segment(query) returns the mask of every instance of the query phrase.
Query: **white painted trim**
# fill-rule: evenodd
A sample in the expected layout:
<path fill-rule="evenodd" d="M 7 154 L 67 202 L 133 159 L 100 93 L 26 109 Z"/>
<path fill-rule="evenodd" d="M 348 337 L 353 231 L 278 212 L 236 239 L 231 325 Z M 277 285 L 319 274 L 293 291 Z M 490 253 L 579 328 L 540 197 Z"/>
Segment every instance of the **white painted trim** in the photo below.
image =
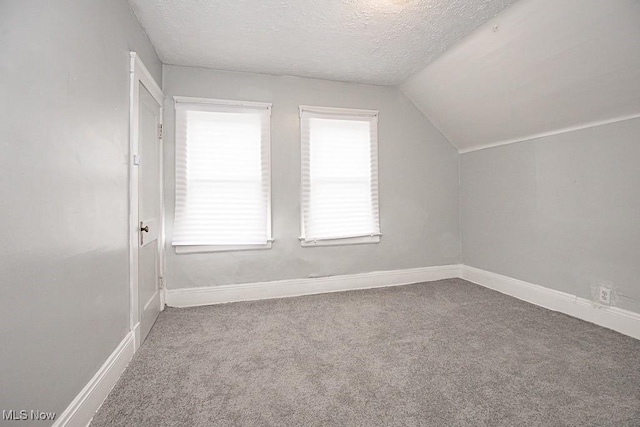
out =
<path fill-rule="evenodd" d="M 536 305 L 566 314 L 606 328 L 610 329 L 640 340 L 640 314 L 616 307 L 606 306 L 578 296 L 487 271 L 464 265 L 461 268 L 461 278 Z"/>
<path fill-rule="evenodd" d="M 616 331 L 640 340 L 640 314 L 615 307 L 606 306 L 563 292 L 465 265 L 446 265 L 440 266 L 355 274 L 315 278 L 286 280 L 245 284 L 166 290 L 167 305 L 178 307 L 188 307 L 242 301 L 267 299 L 394 286 L 453 278 L 460 278 L 551 310 L 560 312 Z M 125 337 L 103 365 L 55 422 L 54 427 L 71 426 L 87 426 L 116 383 L 133 356 L 135 348 L 134 334 L 139 333 L 139 323 Z"/>
<path fill-rule="evenodd" d="M 465 265 L 448 265 L 442 266 L 385 271 L 314 278 L 294 279 L 265 282 L 167 290 L 166 299 L 167 306 L 185 307 L 218 304 L 232 302 L 278 298 L 402 285 L 453 278 L 460 278 L 551 310 L 560 312 L 616 331 L 640 340 L 640 314 L 619 308 L 602 305 L 570 294 Z"/>
<path fill-rule="evenodd" d="M 263 250 L 268 250 L 272 248 L 273 239 L 271 239 L 264 244 L 238 245 L 174 245 L 175 253 L 179 255 L 188 254 L 204 253 L 227 252 Z"/>
<path fill-rule="evenodd" d="M 159 163 L 159 171 L 160 211 L 160 230 L 158 248 L 160 297 L 160 310 L 163 311 L 166 305 L 166 221 L 166 210 L 165 195 L 164 176 L 165 178 L 164 167 L 165 158 L 164 151 L 165 149 L 164 142 L 166 138 L 166 131 L 164 128 L 164 94 L 159 86 L 161 99 L 159 112 L 160 114 L 159 120 L 162 127 L 162 133 L 160 142 Z"/>
<path fill-rule="evenodd" d="M 300 242 L 302 247 L 332 246 L 366 244 L 376 244 L 380 242 L 381 234 L 373 234 L 373 235 L 346 237 L 339 237 L 328 239 L 310 239 L 308 240 L 303 237 L 299 237 Z"/>
<path fill-rule="evenodd" d="M 314 278 L 296 279 L 254 283 L 178 289 L 168 289 L 167 294 L 167 305 L 177 307 L 186 307 L 216 304 L 232 302 L 289 297 L 324 293 L 402 285 L 460 277 L 460 265 L 447 265 L 430 267 L 354 274 Z"/>
<path fill-rule="evenodd" d="M 633 119 L 640 118 L 640 113 L 636 114 L 609 119 L 600 121 L 596 121 L 574 126 L 567 127 L 552 131 L 535 134 L 529 136 L 496 142 L 465 149 L 458 149 L 459 154 L 463 154 L 481 150 L 514 143 L 523 142 L 535 139 L 586 129 Z"/>
<path fill-rule="evenodd" d="M 229 100 L 223 99 L 202 98 L 196 97 L 174 96 L 173 98 L 175 103 L 189 103 L 208 104 L 228 106 L 238 106 L 258 108 L 262 108 L 270 110 L 273 104 L 271 103 L 248 101 Z"/>
<path fill-rule="evenodd" d="M 175 247 L 176 254 L 185 254 L 219 252 L 230 252 L 252 250 L 268 250 L 272 248 L 273 239 L 272 201 L 273 197 L 272 192 L 272 152 L 271 111 L 272 104 L 263 102 L 243 101 L 175 96 L 173 98 L 176 105 L 176 115 L 175 119 L 177 124 L 178 119 L 177 114 L 178 110 L 177 103 L 206 104 L 217 106 L 240 106 L 253 108 L 259 110 L 266 110 L 269 118 L 266 122 L 263 134 L 267 135 L 266 139 L 261 141 L 262 148 L 261 149 L 266 159 L 268 170 L 266 182 L 268 195 L 266 202 L 267 228 L 267 242 L 264 244 L 210 245 L 189 244 L 185 245 L 173 243 L 170 244 Z M 178 166 L 176 162 L 175 168 L 176 176 L 180 175 L 178 172 Z M 176 137 L 176 144 L 175 150 L 178 150 L 177 134 Z"/>
<path fill-rule="evenodd" d="M 299 205 L 300 233 L 298 238 L 302 247 L 332 246 L 366 244 L 378 244 L 382 235 L 380 223 L 380 214 L 379 157 L 379 125 L 378 110 L 353 109 L 299 105 L 301 150 L 300 155 L 300 191 Z M 308 124 L 304 123 L 309 119 L 304 117 L 302 112 L 315 113 L 324 113 L 337 116 L 337 118 L 351 120 L 357 117 L 357 121 L 364 118 L 375 131 L 375 137 L 370 136 L 371 151 L 370 165 L 372 171 L 370 184 L 372 205 L 372 211 L 377 228 L 377 232 L 364 235 L 338 236 L 319 238 L 306 237 L 305 216 L 305 190 L 310 168 L 310 140 L 306 135 Z M 304 158 L 309 155 L 309 159 Z"/>
<path fill-rule="evenodd" d="M 352 116 L 376 117 L 380 114 L 378 110 L 358 109 L 331 107 L 301 105 L 300 105 L 299 106 L 299 110 L 300 116 L 303 111 L 314 113 L 321 113 L 341 115 Z"/>
<path fill-rule="evenodd" d="M 74 427 L 87 426 L 110 392 L 115 385 L 128 364 L 132 358 L 134 353 L 134 342 L 133 335 L 130 331 L 124 339 L 113 352 L 99 370 L 54 423 L 52 427 Z"/>
<path fill-rule="evenodd" d="M 164 96 L 161 89 L 139 57 L 136 52 L 130 52 L 130 105 L 129 164 L 129 276 L 130 298 L 130 330 L 134 332 L 134 352 L 140 347 L 139 327 L 140 315 L 139 311 L 138 292 L 139 222 L 139 182 L 136 162 L 133 160 L 138 157 L 139 149 L 138 133 L 139 109 L 139 84 L 143 84 L 159 105 L 159 124 L 163 124 L 163 108 Z M 163 283 L 165 259 L 164 252 L 164 208 L 163 185 L 163 149 L 161 148 L 159 160 L 160 164 L 160 189 L 161 193 L 160 202 L 160 230 L 158 239 L 159 253 L 159 280 Z M 164 293 L 161 287 L 160 293 L 161 311 L 164 307 Z"/>
<path fill-rule="evenodd" d="M 138 197 L 139 189 L 137 168 L 136 170 L 138 147 L 138 100 L 139 96 L 138 79 L 135 73 L 137 56 L 135 52 L 130 52 L 130 98 L 129 102 L 130 106 L 129 153 L 128 159 L 129 171 L 129 272 L 130 302 L 129 314 L 131 332 L 139 324 L 138 319 L 138 251 L 139 253 L 137 232 L 133 233 L 138 227 L 138 207 L 139 201 Z M 139 340 L 134 339 L 134 351 L 139 347 Z"/>
<path fill-rule="evenodd" d="M 139 348 L 141 343 L 140 340 L 141 339 L 140 334 L 141 325 L 139 321 L 133 326 L 131 332 L 134 342 L 134 350 L 135 352 Z"/>

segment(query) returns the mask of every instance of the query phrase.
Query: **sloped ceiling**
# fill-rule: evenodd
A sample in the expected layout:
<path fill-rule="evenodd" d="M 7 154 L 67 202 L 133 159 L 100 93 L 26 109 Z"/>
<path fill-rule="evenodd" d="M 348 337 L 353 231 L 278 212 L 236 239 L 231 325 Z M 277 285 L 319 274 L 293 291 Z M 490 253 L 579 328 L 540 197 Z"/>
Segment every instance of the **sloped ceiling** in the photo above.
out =
<path fill-rule="evenodd" d="M 444 51 L 516 0 L 214 0 L 128 0 L 155 47 L 162 62 L 168 64 L 205 67 L 214 69 L 321 78 L 325 79 L 389 85 L 398 85 L 410 75 L 421 69 Z"/>
<path fill-rule="evenodd" d="M 401 89 L 461 152 L 512 142 L 594 124 L 615 121 L 640 115 L 640 0 L 522 0 L 482 26 L 403 84 Z"/>

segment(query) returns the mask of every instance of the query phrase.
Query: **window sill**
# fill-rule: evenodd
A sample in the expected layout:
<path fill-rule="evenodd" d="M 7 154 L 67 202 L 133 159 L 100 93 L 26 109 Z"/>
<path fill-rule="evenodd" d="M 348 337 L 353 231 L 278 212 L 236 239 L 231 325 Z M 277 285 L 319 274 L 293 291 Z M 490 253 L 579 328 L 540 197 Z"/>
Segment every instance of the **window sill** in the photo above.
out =
<path fill-rule="evenodd" d="M 301 237 L 300 240 L 301 247 L 335 246 L 349 245 L 368 244 L 376 244 L 380 242 L 380 235 L 373 236 L 366 236 L 346 238 L 327 239 L 319 240 L 306 240 Z"/>
<path fill-rule="evenodd" d="M 272 248 L 272 241 L 265 244 L 243 245 L 185 245 L 175 246 L 175 251 L 177 255 L 188 254 L 206 253 L 225 252 L 247 251 L 256 250 L 267 250 Z"/>

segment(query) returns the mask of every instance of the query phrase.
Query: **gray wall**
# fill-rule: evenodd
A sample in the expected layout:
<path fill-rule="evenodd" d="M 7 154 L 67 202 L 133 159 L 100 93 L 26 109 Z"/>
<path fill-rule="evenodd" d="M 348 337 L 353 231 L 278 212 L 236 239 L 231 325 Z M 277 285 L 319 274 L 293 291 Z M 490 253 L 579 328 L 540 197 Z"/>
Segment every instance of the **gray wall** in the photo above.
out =
<path fill-rule="evenodd" d="M 309 79 L 216 71 L 198 68 L 164 66 L 165 116 L 165 159 L 167 226 L 167 282 L 169 288 L 195 287 L 364 272 L 450 264 L 460 261 L 459 227 L 458 155 L 452 146 L 421 114 L 397 88 L 334 82 Z M 272 102 L 272 207 L 274 244 L 271 250 L 200 254 L 177 255 L 170 245 L 174 206 L 174 113 L 172 95 Z M 298 239 L 299 231 L 300 155 L 298 108 L 299 104 L 379 110 L 379 180 L 382 238 L 380 244 L 301 248 Z"/>
<path fill-rule="evenodd" d="M 128 179 L 129 49 L 137 50 L 159 83 L 161 78 L 161 65 L 149 41 L 124 0 L 93 0 L 55 1 L 21 0 L 0 2 L 0 43 L 2 54 L 0 61 L 0 139 L 2 150 L 0 158 L 0 298 L 2 305 L 0 312 L 0 409 L 56 411 L 59 415 L 87 383 L 128 332 Z"/>
<path fill-rule="evenodd" d="M 640 313 L 640 140 L 640 119 L 626 121 L 469 153 L 461 155 L 461 197 L 463 258 L 465 264 L 590 299 L 597 299 L 596 291 L 599 284 L 614 288 L 611 304 Z"/>

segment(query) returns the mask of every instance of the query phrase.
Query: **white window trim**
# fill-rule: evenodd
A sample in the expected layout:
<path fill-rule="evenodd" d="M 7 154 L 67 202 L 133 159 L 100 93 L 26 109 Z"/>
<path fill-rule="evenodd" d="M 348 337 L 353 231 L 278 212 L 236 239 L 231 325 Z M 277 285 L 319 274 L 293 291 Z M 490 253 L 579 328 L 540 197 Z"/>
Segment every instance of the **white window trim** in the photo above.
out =
<path fill-rule="evenodd" d="M 312 106 L 306 105 L 299 105 L 299 110 L 300 114 L 304 111 L 318 113 L 338 114 L 348 116 L 357 116 L 374 117 L 378 117 L 379 113 L 379 110 L 357 109 L 344 108 L 332 107 Z"/>
<path fill-rule="evenodd" d="M 345 238 L 338 238 L 318 240 L 311 240 L 307 241 L 304 237 L 299 237 L 300 243 L 302 247 L 309 247 L 332 246 L 352 245 L 365 244 L 376 244 L 380 242 L 380 238 L 382 234 L 377 234 L 370 236 L 353 237 Z"/>
<path fill-rule="evenodd" d="M 305 236 L 304 227 L 304 219 L 302 186 L 301 185 L 300 196 L 300 234 L 299 239 L 301 247 L 312 247 L 335 246 L 349 245 L 372 244 L 380 243 L 382 233 L 363 236 L 356 236 L 341 238 L 321 239 L 307 240 Z M 302 105 L 299 105 L 299 118 L 301 120 L 303 111 L 321 113 L 338 114 L 346 116 L 359 116 L 374 117 L 377 127 L 378 123 L 379 110 L 356 109 Z M 379 141 L 376 141 L 376 160 L 378 164 L 379 171 Z M 300 169 L 302 178 L 303 175 L 303 166 L 301 161 Z M 378 197 L 379 195 L 379 184 L 378 186 Z"/>
<path fill-rule="evenodd" d="M 195 97 L 173 96 L 175 103 L 191 103 L 210 104 L 228 106 L 243 106 L 250 107 L 263 108 L 268 109 L 270 114 L 271 114 L 272 103 L 247 101 L 229 100 L 223 99 L 203 98 Z"/>
<path fill-rule="evenodd" d="M 240 251 L 263 250 L 267 250 L 272 248 L 273 238 L 265 244 L 249 245 L 185 245 L 175 246 L 175 251 L 177 255 L 186 254 L 209 253 L 216 252 L 233 252 Z"/>
<path fill-rule="evenodd" d="M 272 233 L 272 182 L 271 139 L 271 135 L 267 143 L 267 147 L 269 172 L 268 177 L 269 183 L 269 195 L 267 199 L 267 234 L 268 238 L 266 244 L 228 245 L 174 245 L 175 252 L 179 255 L 184 254 L 211 253 L 220 252 L 230 252 L 260 250 L 270 250 L 274 241 Z M 267 108 L 270 118 L 272 113 L 272 103 L 220 99 L 177 96 L 173 96 L 174 103 L 193 103 L 210 104 L 228 106 L 241 106 L 263 108 Z M 176 120 L 174 108 L 174 124 Z"/>

